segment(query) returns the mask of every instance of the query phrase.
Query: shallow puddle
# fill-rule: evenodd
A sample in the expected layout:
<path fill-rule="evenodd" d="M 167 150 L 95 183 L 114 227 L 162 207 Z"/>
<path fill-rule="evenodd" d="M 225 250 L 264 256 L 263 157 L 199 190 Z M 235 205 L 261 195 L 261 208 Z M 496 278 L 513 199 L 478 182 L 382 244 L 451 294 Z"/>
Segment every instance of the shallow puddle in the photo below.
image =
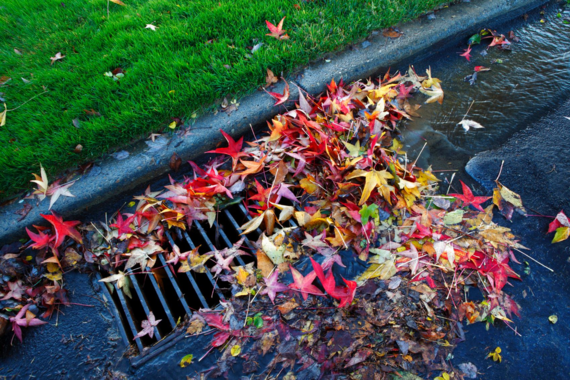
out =
<path fill-rule="evenodd" d="M 533 121 L 545 115 L 554 107 L 570 95 L 570 24 L 564 24 L 564 18 L 570 18 L 570 12 L 552 4 L 544 8 L 544 15 L 537 11 L 529 12 L 530 17 L 525 21 L 521 18 L 498 28 L 496 32 L 506 35 L 512 30 L 521 41 L 511 41 L 511 51 L 500 50 L 495 47 L 487 48 L 491 40 L 483 39 L 482 44 L 473 46 L 470 62 L 459 55 L 466 48 L 469 36 L 465 36 L 465 43 L 440 55 L 415 64 L 418 75 L 425 75 L 426 68 L 431 66 L 433 76 L 441 79 L 445 96 L 443 104 L 423 104 L 418 112 L 421 116 L 406 124 L 402 129 L 406 146 L 411 155 L 417 154 L 427 140 L 431 140 L 435 134 L 445 138 L 456 147 L 470 155 L 498 147 L 517 131 L 525 128 Z M 467 132 L 458 124 L 473 103 L 466 118 L 479 122 L 486 129 L 471 130 Z M 491 71 L 478 73 L 478 79 L 473 86 L 463 78 L 472 73 L 475 66 L 487 66 Z M 437 156 L 438 152 L 431 151 L 429 142 L 422 154 L 422 161 L 432 162 L 431 156 Z M 411 102 L 424 102 L 427 97 L 418 93 Z"/>

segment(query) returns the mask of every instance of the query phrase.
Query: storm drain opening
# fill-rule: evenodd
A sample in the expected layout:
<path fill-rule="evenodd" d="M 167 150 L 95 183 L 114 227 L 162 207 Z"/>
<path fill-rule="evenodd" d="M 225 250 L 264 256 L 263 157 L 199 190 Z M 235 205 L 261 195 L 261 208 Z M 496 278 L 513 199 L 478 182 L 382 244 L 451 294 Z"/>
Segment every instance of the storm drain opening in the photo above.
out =
<path fill-rule="evenodd" d="M 182 263 L 168 263 L 164 255 L 157 255 L 157 260 L 153 268 L 141 268 L 139 264 L 127 270 L 126 274 L 131 285 L 128 292 L 115 284 L 103 288 L 116 309 L 115 315 L 120 322 L 119 327 L 125 343 L 131 347 L 131 363 L 140 364 L 184 336 L 184 329 L 176 329 L 186 318 L 190 318 L 193 313 L 203 308 L 216 309 L 221 302 L 231 297 L 231 285 L 217 277 L 211 271 L 215 264 L 215 260 L 209 260 L 204 263 L 205 270 L 201 273 L 192 270 L 180 271 Z M 171 251 L 176 247 L 183 253 L 194 250 L 201 256 L 215 251 L 233 247 L 240 239 L 244 239 L 241 249 L 250 254 L 235 256 L 230 266 L 243 266 L 255 262 L 255 248 L 250 239 L 256 239 L 262 234 L 259 229 L 251 233 L 249 238 L 241 235 L 240 226 L 252 219 L 243 204 L 235 204 L 219 211 L 216 219 L 211 226 L 206 222 L 193 221 L 191 228 L 186 230 L 175 227 L 164 226 L 164 232 L 167 242 L 163 249 Z M 161 320 L 153 329 L 153 338 L 148 335 L 133 339 L 142 329 L 142 322 L 147 320 L 151 311 L 156 320 Z"/>

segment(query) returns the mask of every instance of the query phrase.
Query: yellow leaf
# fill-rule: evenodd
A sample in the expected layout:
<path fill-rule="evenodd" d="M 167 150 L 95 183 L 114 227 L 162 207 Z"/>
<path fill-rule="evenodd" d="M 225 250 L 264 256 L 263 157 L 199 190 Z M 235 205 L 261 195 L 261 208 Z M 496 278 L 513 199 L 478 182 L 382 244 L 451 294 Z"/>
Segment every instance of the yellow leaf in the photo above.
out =
<path fill-rule="evenodd" d="M 128 207 L 132 207 L 137 203 L 133 201 L 132 201 L 128 203 Z"/>
<path fill-rule="evenodd" d="M 557 315 L 552 315 L 548 317 L 549 321 L 553 324 L 556 324 L 558 320 L 558 319 Z"/>
<path fill-rule="evenodd" d="M 175 129 L 177 125 L 176 121 L 171 122 L 168 126 L 171 129 Z"/>
<path fill-rule="evenodd" d="M 126 4 L 125 4 L 120 0 L 109 0 L 112 2 L 122 6 L 126 6 Z"/>
<path fill-rule="evenodd" d="M 235 357 L 236 356 L 238 356 L 241 352 L 241 347 L 238 345 L 234 345 L 231 349 L 231 355 Z"/>
<path fill-rule="evenodd" d="M 372 170 L 368 172 L 364 170 L 358 169 L 352 172 L 346 179 L 348 180 L 359 177 L 365 177 L 365 184 L 359 204 L 360 205 L 364 204 L 369 197 L 372 191 L 377 187 L 379 187 L 380 191 L 386 200 L 390 203 L 390 191 L 392 187 L 388 185 L 386 180 L 394 177 L 389 173 L 385 170 L 380 171 Z"/>
<path fill-rule="evenodd" d="M 554 237 L 552 241 L 552 243 L 556 243 L 568 239 L 568 238 L 570 234 L 570 228 L 568 227 L 560 227 L 556 229 L 556 232 Z"/>
<path fill-rule="evenodd" d="M 397 270 L 396 271 L 395 263 L 393 259 L 392 259 L 380 264 L 373 264 L 358 278 L 358 282 L 360 282 L 379 277 L 380 279 L 385 280 L 389 279 L 396 274 Z"/>
<path fill-rule="evenodd" d="M 193 356 L 192 354 L 188 354 L 183 357 L 180 362 L 180 367 L 184 368 L 192 363 Z"/>
<path fill-rule="evenodd" d="M 314 177 L 313 179 L 310 175 L 309 177 L 301 179 L 300 184 L 301 188 L 303 188 L 308 194 L 312 194 L 316 192 L 318 190 L 318 186 L 314 183 Z"/>
<path fill-rule="evenodd" d="M 245 235 L 250 233 L 258 228 L 261 224 L 263 220 L 264 214 L 264 213 L 252 219 L 239 228 L 243 230 L 244 230 L 241 234 L 241 235 Z"/>
<path fill-rule="evenodd" d="M 0 127 L 5 125 L 6 121 L 7 109 L 5 102 L 4 105 L 5 110 L 1 113 L 0 114 Z"/>

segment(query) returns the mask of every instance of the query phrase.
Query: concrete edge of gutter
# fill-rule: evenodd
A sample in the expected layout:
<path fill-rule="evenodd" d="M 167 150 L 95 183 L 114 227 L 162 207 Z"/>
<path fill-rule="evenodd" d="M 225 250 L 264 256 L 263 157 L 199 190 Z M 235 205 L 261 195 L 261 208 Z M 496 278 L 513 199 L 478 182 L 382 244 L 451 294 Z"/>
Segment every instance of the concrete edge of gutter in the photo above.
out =
<path fill-rule="evenodd" d="M 298 99 L 298 85 L 313 96 L 324 91 L 331 78 L 337 81 L 342 78 L 346 83 L 377 75 L 380 71 L 416 56 L 428 57 L 490 24 L 509 21 L 548 1 L 545 0 L 479 0 L 452 6 L 440 11 L 436 20 L 417 20 L 406 23 L 399 28 L 405 35 L 395 40 L 378 35 L 372 38 L 370 46 L 345 50 L 333 56 L 329 62 L 323 61 L 302 70 L 300 74 L 289 80 L 292 101 Z M 284 107 L 273 107 L 274 100 L 264 92 L 259 91 L 242 99 L 238 110 L 229 115 L 223 113 L 205 115 L 197 120 L 191 129 L 191 134 L 185 138 L 175 135 L 159 150 L 152 152 L 144 141 L 128 148 L 129 156 L 121 161 L 110 156 L 105 158 L 98 164 L 97 175 L 83 175 L 70 189 L 75 197 L 60 197 L 52 209 L 67 220 L 114 197 L 132 190 L 170 172 L 169 161 L 174 152 L 184 161 L 194 160 L 206 151 L 214 148 L 221 139 L 220 128 L 234 137 L 250 132 L 252 126 L 259 126 L 278 113 L 284 111 Z M 24 207 L 22 202 L 9 204 L 0 209 L 0 246 L 25 236 L 25 226 L 46 224 L 40 214 L 49 213 L 49 200 L 44 200 L 37 206 L 35 200 L 24 200 L 34 206 L 22 221 L 16 212 Z M 282 92 L 285 84 L 279 83 L 273 91 Z"/>

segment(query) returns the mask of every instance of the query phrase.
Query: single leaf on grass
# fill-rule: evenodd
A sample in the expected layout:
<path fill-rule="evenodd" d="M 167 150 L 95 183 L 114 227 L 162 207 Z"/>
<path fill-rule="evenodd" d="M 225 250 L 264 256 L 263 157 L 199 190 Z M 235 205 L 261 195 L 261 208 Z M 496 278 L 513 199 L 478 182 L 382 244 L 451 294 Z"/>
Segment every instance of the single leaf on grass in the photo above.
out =
<path fill-rule="evenodd" d="M 125 4 L 120 0 L 109 0 L 114 3 L 122 6 L 126 6 L 126 4 Z"/>
<path fill-rule="evenodd" d="M 267 69 L 266 82 L 265 87 L 268 87 L 272 85 L 273 84 L 278 82 L 278 77 L 275 76 L 273 72 L 269 69 Z"/>
<path fill-rule="evenodd" d="M 51 63 L 52 66 L 56 61 L 61 60 L 67 56 L 61 54 L 61 52 L 57 52 L 54 57 L 50 57 Z M 110 0 L 112 1 L 114 0 Z"/>
<path fill-rule="evenodd" d="M 142 330 L 132 339 L 134 340 L 143 336 L 147 335 L 151 338 L 153 338 L 154 334 L 154 327 L 158 325 L 158 323 L 162 321 L 160 320 L 156 320 L 154 315 L 152 311 L 151 311 L 148 316 L 148 320 L 143 320 L 141 324 Z"/>
<path fill-rule="evenodd" d="M 191 364 L 193 359 L 193 354 L 190 354 L 186 355 L 181 359 L 180 364 L 179 364 L 181 368 L 184 368 Z"/>
<path fill-rule="evenodd" d="M 0 114 L 0 127 L 5 125 L 6 123 L 7 107 L 5 103 L 4 104 L 4 112 L 3 110 Z"/>
<path fill-rule="evenodd" d="M 156 30 L 158 27 L 154 25 L 150 24 L 146 24 L 145 29 L 151 29 L 152 31 L 156 31 Z"/>
<path fill-rule="evenodd" d="M 273 37 L 279 40 L 285 40 L 289 38 L 289 37 L 285 32 L 283 29 L 283 25 L 285 18 L 286 17 L 283 17 L 277 26 L 266 20 L 266 22 L 265 20 L 267 26 L 270 31 L 270 33 L 265 35 Z"/>

